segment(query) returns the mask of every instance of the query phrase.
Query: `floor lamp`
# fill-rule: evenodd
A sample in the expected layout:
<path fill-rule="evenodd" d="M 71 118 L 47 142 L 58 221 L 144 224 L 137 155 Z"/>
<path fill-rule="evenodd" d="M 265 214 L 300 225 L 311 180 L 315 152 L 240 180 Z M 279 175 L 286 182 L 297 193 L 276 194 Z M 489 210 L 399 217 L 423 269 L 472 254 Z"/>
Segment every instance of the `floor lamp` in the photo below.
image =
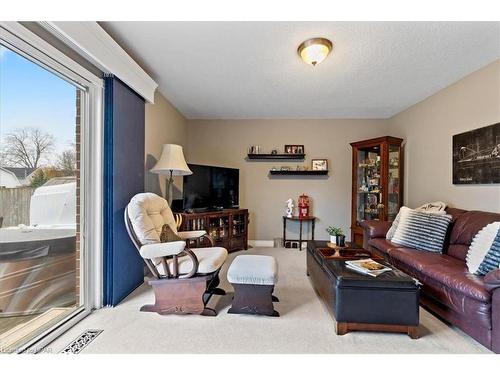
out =
<path fill-rule="evenodd" d="M 164 144 L 162 150 L 161 158 L 151 170 L 151 172 L 168 176 L 166 193 L 167 197 L 166 198 L 170 206 L 172 205 L 173 193 L 173 176 L 183 176 L 192 174 L 192 172 L 189 168 L 185 160 L 182 147 L 175 144 Z"/>

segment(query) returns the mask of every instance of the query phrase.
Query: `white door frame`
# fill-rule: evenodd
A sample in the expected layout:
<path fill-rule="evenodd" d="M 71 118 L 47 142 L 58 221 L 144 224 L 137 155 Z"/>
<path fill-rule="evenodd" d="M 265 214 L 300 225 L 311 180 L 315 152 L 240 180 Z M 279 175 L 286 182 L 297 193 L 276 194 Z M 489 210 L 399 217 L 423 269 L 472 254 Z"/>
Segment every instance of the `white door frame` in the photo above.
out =
<path fill-rule="evenodd" d="M 37 64 L 42 66 L 82 90 L 80 109 L 81 109 L 81 155 L 80 159 L 81 169 L 81 190 L 80 203 L 81 213 L 80 242 L 82 246 L 80 250 L 81 261 L 80 274 L 80 308 L 50 329 L 19 348 L 17 352 L 37 352 L 65 331 L 89 314 L 93 309 L 102 307 L 102 230 L 103 136 L 103 80 L 87 70 L 64 54 L 17 22 L 0 22 L 0 41 L 11 49 Z"/>

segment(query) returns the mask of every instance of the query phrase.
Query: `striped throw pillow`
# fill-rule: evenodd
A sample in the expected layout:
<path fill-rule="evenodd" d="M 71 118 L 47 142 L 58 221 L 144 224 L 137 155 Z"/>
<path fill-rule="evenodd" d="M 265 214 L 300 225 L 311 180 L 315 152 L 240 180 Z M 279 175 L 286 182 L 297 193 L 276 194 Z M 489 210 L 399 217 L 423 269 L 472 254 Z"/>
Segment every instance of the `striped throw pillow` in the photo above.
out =
<path fill-rule="evenodd" d="M 492 270 L 500 268 L 500 229 L 496 235 L 491 246 L 475 274 L 481 276 L 485 275 Z"/>
<path fill-rule="evenodd" d="M 488 252 L 492 246 L 497 234 L 500 230 L 500 222 L 494 222 L 487 225 L 477 232 L 472 241 L 467 253 L 466 260 L 467 266 L 470 273 L 477 274 L 478 270 L 486 256 Z"/>
<path fill-rule="evenodd" d="M 400 245 L 420 250 L 424 250 L 438 253 L 442 253 L 443 246 L 449 225 L 452 219 L 450 215 L 435 214 L 415 211 L 405 207 L 400 210 L 400 220 L 391 242 Z"/>

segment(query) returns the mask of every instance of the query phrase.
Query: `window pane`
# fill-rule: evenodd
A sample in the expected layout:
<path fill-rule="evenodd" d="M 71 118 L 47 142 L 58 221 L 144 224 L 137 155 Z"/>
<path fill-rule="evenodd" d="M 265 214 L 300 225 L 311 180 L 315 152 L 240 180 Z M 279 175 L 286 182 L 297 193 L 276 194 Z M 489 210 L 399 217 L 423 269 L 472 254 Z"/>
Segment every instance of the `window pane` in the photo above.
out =
<path fill-rule="evenodd" d="M 80 306 L 79 289 L 79 229 L 80 225 L 79 208 L 79 174 L 80 90 L 66 81 L 5 47 L 1 46 L 0 51 L 0 351 L 11 351 L 57 323 Z"/>

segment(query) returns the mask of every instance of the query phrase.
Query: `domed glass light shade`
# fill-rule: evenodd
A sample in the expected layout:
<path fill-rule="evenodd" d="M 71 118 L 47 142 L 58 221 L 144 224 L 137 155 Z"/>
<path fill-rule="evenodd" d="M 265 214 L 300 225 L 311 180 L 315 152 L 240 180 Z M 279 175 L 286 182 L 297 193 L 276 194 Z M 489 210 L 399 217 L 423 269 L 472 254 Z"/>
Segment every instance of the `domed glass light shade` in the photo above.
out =
<path fill-rule="evenodd" d="M 327 57 L 330 52 L 332 48 L 332 44 L 330 40 L 323 38 L 313 38 L 305 41 L 298 47 L 298 53 L 303 61 L 311 65 L 315 66 L 323 61 Z"/>

